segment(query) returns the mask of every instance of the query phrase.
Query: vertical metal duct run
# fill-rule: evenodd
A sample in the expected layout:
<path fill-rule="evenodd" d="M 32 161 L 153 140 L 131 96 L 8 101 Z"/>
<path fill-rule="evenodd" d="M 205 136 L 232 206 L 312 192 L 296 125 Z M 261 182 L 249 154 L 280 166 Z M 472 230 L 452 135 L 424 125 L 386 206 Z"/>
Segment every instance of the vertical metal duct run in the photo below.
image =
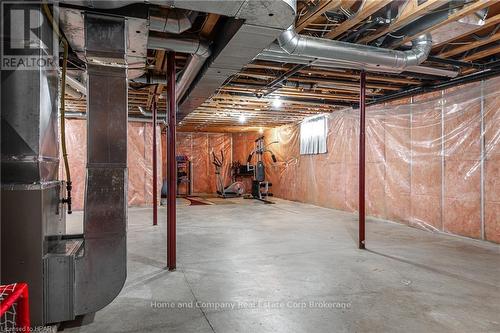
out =
<path fill-rule="evenodd" d="M 20 57 L 32 59 L 33 63 L 44 64 L 40 67 L 12 68 L 2 68 L 1 73 L 1 256 L 2 283 L 7 284 L 21 281 L 29 283 L 31 323 L 35 325 L 43 325 L 43 311 L 46 298 L 43 287 L 44 273 L 43 259 L 48 251 L 47 239 L 51 236 L 58 237 L 65 231 L 65 213 L 60 201 L 60 192 L 61 184 L 57 179 L 59 161 L 57 95 L 58 97 L 58 76 L 57 67 L 44 60 L 48 55 L 46 50 L 39 49 L 30 49 L 30 54 L 24 49 L 6 48 L 12 40 L 5 37 L 9 35 L 9 31 L 5 30 L 3 56 Z M 53 63 L 57 64 L 57 40 L 54 40 L 52 30 L 49 24 L 44 23 L 40 4 L 19 2 L 1 5 L 7 14 L 10 7 L 20 11 L 40 13 L 31 17 L 33 26 L 39 27 L 33 30 L 41 41 L 50 48 Z M 25 28 L 14 23 L 7 28 Z"/>
<path fill-rule="evenodd" d="M 126 278 L 126 257 L 127 183 L 127 91 L 126 70 L 124 66 L 111 67 L 110 64 L 125 64 L 126 39 L 125 34 L 126 22 L 124 18 L 85 13 L 85 42 L 86 56 L 90 63 L 103 65 L 88 65 L 87 94 L 88 98 L 87 115 L 87 168 L 84 219 L 84 233 L 85 243 L 84 254 L 76 260 L 75 279 L 75 314 L 79 315 L 97 311 L 111 302 L 118 294 L 122 288 Z"/>

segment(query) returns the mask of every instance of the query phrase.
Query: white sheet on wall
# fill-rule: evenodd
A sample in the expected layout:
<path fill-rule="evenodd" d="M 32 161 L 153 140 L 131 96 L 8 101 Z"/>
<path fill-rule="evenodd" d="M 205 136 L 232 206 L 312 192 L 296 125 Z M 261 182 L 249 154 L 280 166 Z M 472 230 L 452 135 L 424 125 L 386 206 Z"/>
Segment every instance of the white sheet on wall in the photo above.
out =
<path fill-rule="evenodd" d="M 300 128 L 300 154 L 318 154 L 327 152 L 327 118 L 324 116 L 314 116 L 316 117 L 307 118 L 301 123 Z"/>

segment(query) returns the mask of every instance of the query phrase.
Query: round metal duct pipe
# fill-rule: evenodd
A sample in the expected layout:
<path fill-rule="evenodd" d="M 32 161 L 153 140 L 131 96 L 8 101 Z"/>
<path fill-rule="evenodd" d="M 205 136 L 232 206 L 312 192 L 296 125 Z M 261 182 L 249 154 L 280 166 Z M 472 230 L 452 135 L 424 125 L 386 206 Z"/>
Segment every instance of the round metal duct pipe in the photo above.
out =
<path fill-rule="evenodd" d="M 408 67 L 413 66 L 417 66 L 427 59 L 432 46 L 432 39 L 430 34 L 424 34 L 412 41 L 413 46 L 411 50 L 405 51 L 392 50 L 325 39 L 302 35 L 298 34 L 293 27 L 290 27 L 278 37 L 278 42 L 281 48 L 287 53 L 292 56 L 302 56 L 353 64 L 358 64 L 360 68 L 390 68 L 397 72 L 402 72 Z"/>

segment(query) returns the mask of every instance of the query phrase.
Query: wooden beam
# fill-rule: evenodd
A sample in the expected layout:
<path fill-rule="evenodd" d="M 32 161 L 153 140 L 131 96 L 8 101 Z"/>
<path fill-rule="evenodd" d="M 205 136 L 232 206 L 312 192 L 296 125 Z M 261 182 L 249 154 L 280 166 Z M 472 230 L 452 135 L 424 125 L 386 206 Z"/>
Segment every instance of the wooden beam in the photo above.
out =
<path fill-rule="evenodd" d="M 211 126 L 202 130 L 202 132 L 210 133 L 228 133 L 251 132 L 257 132 L 262 128 L 265 130 L 269 128 L 264 126 L 256 127 L 243 126 L 223 127 L 215 127 Z M 195 132 L 201 132 L 199 129 L 195 129 L 193 126 L 187 125 L 178 126 L 178 132 L 188 133 Z"/>
<path fill-rule="evenodd" d="M 353 74 L 345 72 L 345 70 L 339 70 L 325 69 L 318 67 L 310 67 L 310 68 L 299 71 L 299 73 L 304 74 L 312 73 L 313 74 L 317 74 L 327 76 L 349 78 L 359 80 L 359 74 Z M 393 76 L 384 76 L 373 74 L 372 73 L 366 81 L 378 81 L 394 83 L 409 84 L 420 84 L 421 82 L 417 80 L 409 79 Z M 270 69 L 280 71 L 285 71 L 289 68 L 285 67 L 276 65 L 272 65 L 269 63 L 261 64 L 255 63 L 246 65 L 246 68 L 251 69 Z"/>
<path fill-rule="evenodd" d="M 239 112 L 245 112 L 256 113 L 265 115 L 266 114 L 272 114 L 275 116 L 276 111 L 272 108 L 268 108 L 262 107 L 258 108 L 254 107 L 241 108 L 229 107 L 222 107 L 214 105 L 210 106 L 204 106 L 197 108 L 196 112 L 206 111 L 215 112 L 213 111 L 225 113 L 232 114 Z M 331 109 L 326 110 L 320 109 L 322 110 L 310 110 L 306 109 L 296 110 L 286 107 L 285 109 L 288 115 L 297 115 L 308 114 L 310 113 L 327 111 Z"/>
<path fill-rule="evenodd" d="M 466 6 L 460 10 L 456 12 L 451 15 L 446 19 L 441 22 L 434 25 L 430 27 L 412 35 L 406 37 L 397 42 L 391 46 L 393 49 L 408 42 L 414 39 L 418 36 L 422 34 L 430 32 L 453 21 L 458 20 L 470 14 L 490 6 L 499 0 L 479 0 L 475 2 Z"/>
<path fill-rule="evenodd" d="M 334 29 L 323 36 L 325 38 L 333 39 L 337 37 L 358 24 L 376 12 L 384 7 L 393 0 L 364 0 L 362 7 L 358 11 L 354 16 L 348 19 L 342 23 Z"/>
<path fill-rule="evenodd" d="M 151 106 L 153 99 L 155 95 L 156 86 L 150 86 L 147 100 L 146 105 L 145 105 L 147 110 L 149 110 Z"/>
<path fill-rule="evenodd" d="M 444 57 L 444 58 L 453 56 L 476 48 L 500 40 L 500 32 L 498 32 L 493 35 L 483 39 L 468 43 L 459 47 L 457 47 L 445 52 L 439 53 L 438 57 Z"/>
<path fill-rule="evenodd" d="M 209 13 L 201 29 L 200 34 L 201 36 L 205 38 L 209 38 L 213 32 L 213 30 L 218 21 L 220 17 L 219 15 L 211 13 Z"/>
<path fill-rule="evenodd" d="M 332 77 L 321 77 L 305 75 L 300 75 L 298 76 L 293 76 L 287 79 L 287 81 L 295 82 L 316 83 L 329 83 L 339 85 L 343 85 L 351 87 L 356 87 L 360 84 L 355 80 L 339 80 Z M 275 76 L 271 74 L 263 72 L 253 72 L 243 71 L 238 74 L 240 77 L 245 76 L 259 79 L 264 80 L 269 80 L 275 78 Z M 393 90 L 397 90 L 401 89 L 401 86 L 386 84 L 382 84 L 373 82 L 369 82 L 367 86 L 369 88 L 380 89 Z"/>
<path fill-rule="evenodd" d="M 350 100 L 357 101 L 357 95 L 353 94 L 349 95 L 345 94 L 344 95 L 340 94 L 316 94 L 304 92 L 296 91 L 282 91 L 280 90 L 279 95 L 284 97 L 291 96 L 313 99 L 333 101 L 340 100 Z M 245 90 L 240 88 L 234 87 L 224 87 L 221 91 L 226 91 L 245 92 Z M 318 103 L 322 103 L 319 100 Z"/>
<path fill-rule="evenodd" d="M 500 54 L 500 45 L 496 45 L 487 49 L 482 50 L 478 52 L 474 52 L 474 53 L 468 56 L 461 59 L 463 61 L 473 61 L 492 55 L 496 54 Z"/>
<path fill-rule="evenodd" d="M 292 113 L 285 109 L 279 110 L 268 110 L 267 112 L 250 110 L 241 110 L 223 111 L 219 109 L 214 108 L 210 109 L 205 108 L 201 108 L 188 119 L 193 120 L 198 120 L 202 119 L 205 120 L 210 119 L 208 120 L 222 121 L 235 118 L 241 114 L 254 118 L 256 118 L 264 120 L 268 119 L 272 119 L 276 117 L 278 112 L 280 112 L 281 116 L 285 116 L 289 118 L 293 118 L 311 115 L 318 113 L 322 113 L 324 111 L 314 111 L 298 113 Z"/>
<path fill-rule="evenodd" d="M 163 50 L 156 50 L 155 53 L 155 70 L 157 73 L 161 73 L 163 69 L 163 64 L 165 60 L 165 51 Z"/>
<path fill-rule="evenodd" d="M 224 93 L 219 94 L 211 99 L 218 100 L 231 100 L 234 104 L 241 103 L 245 101 L 249 101 L 261 103 L 263 104 L 268 103 L 268 104 L 272 103 L 272 98 L 261 98 L 246 96 L 236 96 Z M 325 105 L 321 101 L 317 102 L 313 102 L 309 101 L 306 102 L 302 101 L 297 101 L 283 100 L 283 105 L 296 105 L 299 107 L 307 108 L 308 107 L 318 107 L 325 108 Z"/>
<path fill-rule="evenodd" d="M 333 10 L 339 7 L 342 2 L 337 0 L 320 0 L 318 4 L 314 7 L 306 14 L 302 17 L 300 19 L 296 24 L 295 31 L 300 32 L 319 17 L 329 10 Z"/>
<path fill-rule="evenodd" d="M 157 99 L 157 103 L 156 104 L 159 111 L 157 112 L 160 113 L 164 113 L 160 108 L 160 106 L 158 102 L 159 98 L 163 91 L 165 86 L 162 84 L 158 84 L 156 88 L 155 93 Z M 166 105 L 165 108 L 162 109 L 166 112 Z"/>
<path fill-rule="evenodd" d="M 409 0 L 406 4 L 401 13 L 396 19 L 393 23 L 386 27 L 383 27 L 359 40 L 357 43 L 368 43 L 388 33 L 395 31 L 401 27 L 405 26 L 433 10 L 444 4 L 443 0 L 429 0 L 418 6 L 418 0 Z"/>
<path fill-rule="evenodd" d="M 483 25 L 479 26 L 475 29 L 466 32 L 454 37 L 434 45 L 432 50 L 437 50 L 444 46 L 453 42 L 474 34 L 479 33 L 483 30 L 489 28 L 493 26 L 495 26 L 500 23 L 500 14 L 499 14 L 487 19 Z"/>

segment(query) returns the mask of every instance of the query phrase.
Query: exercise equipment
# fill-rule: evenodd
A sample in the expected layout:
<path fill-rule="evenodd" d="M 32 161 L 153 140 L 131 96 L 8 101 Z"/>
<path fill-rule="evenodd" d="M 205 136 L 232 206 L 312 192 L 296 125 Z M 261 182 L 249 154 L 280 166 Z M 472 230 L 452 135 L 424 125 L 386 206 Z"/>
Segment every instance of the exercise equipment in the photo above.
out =
<path fill-rule="evenodd" d="M 217 194 L 223 198 L 232 198 L 242 196 L 245 192 L 245 187 L 243 183 L 239 182 L 234 182 L 227 186 L 225 186 L 226 178 L 223 174 L 222 170 L 224 163 L 224 155 L 222 149 L 221 152 L 220 159 L 212 150 L 213 163 L 215 167 L 216 181 Z"/>
<path fill-rule="evenodd" d="M 192 194 L 191 186 L 192 182 L 192 167 L 191 162 L 187 156 L 183 155 L 177 155 L 176 158 L 177 182 L 177 187 L 176 191 L 177 197 L 186 197 Z M 181 193 L 183 188 L 185 193 Z"/>
<path fill-rule="evenodd" d="M 270 153 L 273 162 L 276 164 L 277 160 L 274 154 L 268 147 L 273 144 L 278 143 L 277 141 L 271 142 L 266 146 L 264 143 L 264 135 L 255 140 L 255 148 L 249 155 L 247 161 L 247 171 L 253 171 L 252 189 L 251 198 L 256 199 L 269 204 L 275 204 L 267 198 L 273 195 L 269 190 L 272 185 L 273 184 L 265 180 L 265 166 L 262 157 L 265 152 Z M 256 156 L 256 164 L 252 165 L 250 164 L 254 156 Z"/>

